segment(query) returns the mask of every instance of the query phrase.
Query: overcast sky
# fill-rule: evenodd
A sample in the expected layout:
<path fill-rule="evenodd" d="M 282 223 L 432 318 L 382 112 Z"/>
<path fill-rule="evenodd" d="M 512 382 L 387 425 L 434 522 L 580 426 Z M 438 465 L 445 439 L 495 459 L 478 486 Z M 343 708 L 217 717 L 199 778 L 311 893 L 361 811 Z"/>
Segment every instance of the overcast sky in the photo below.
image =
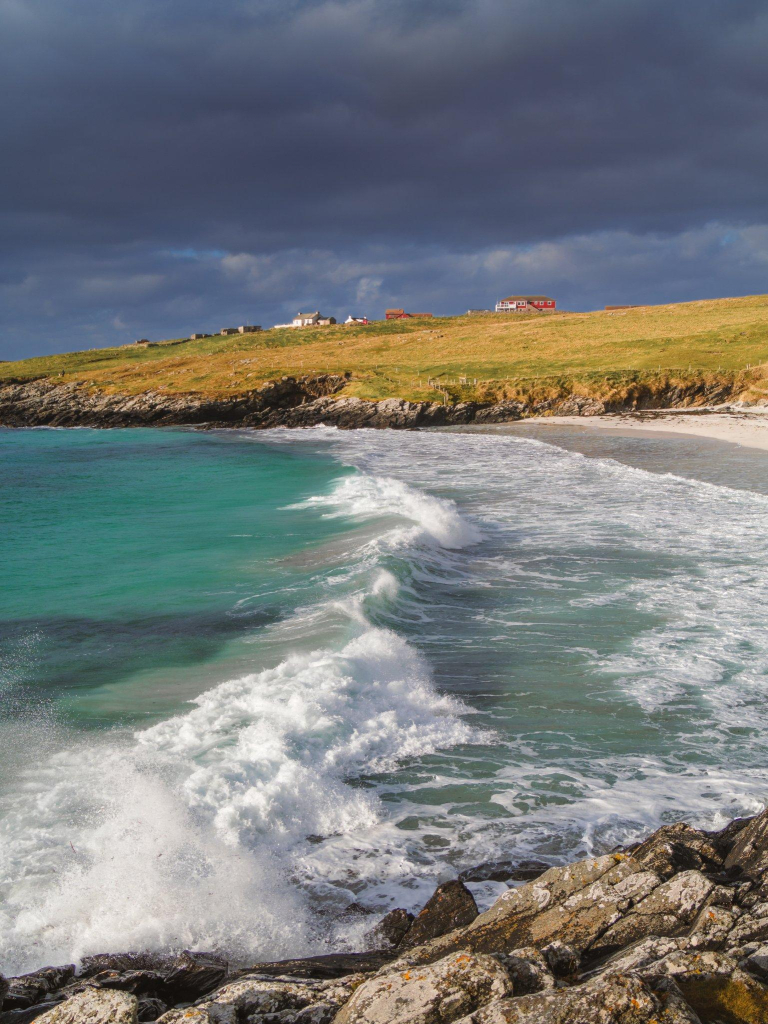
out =
<path fill-rule="evenodd" d="M 450 314 L 489 305 L 510 292 L 546 292 L 568 309 L 591 309 L 609 303 L 670 301 L 768 291 L 768 5 L 765 0 L 119 0 L 0 0 L 0 139 L 0 358 L 174 336 L 245 323 L 272 325 L 303 309 L 381 317 L 387 305 Z"/>

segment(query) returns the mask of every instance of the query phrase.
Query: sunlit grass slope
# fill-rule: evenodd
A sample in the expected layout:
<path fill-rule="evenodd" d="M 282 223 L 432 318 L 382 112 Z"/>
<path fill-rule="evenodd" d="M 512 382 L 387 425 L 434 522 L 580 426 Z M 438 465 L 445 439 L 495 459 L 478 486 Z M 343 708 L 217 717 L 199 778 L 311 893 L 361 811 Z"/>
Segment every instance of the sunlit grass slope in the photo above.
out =
<path fill-rule="evenodd" d="M 660 376 L 721 375 L 747 374 L 753 380 L 763 376 L 753 368 L 768 362 L 768 295 L 638 308 L 615 312 L 464 316 L 426 320 L 378 322 L 365 326 L 273 330 L 251 335 L 83 351 L 0 364 L 0 380 L 52 377 L 61 382 L 79 380 L 101 389 L 129 393 L 160 389 L 169 392 L 200 392 L 217 396 L 249 390 L 272 378 L 329 372 L 352 375 L 346 393 L 374 399 L 392 396 L 439 399 L 435 388 L 443 389 L 449 398 L 496 398 L 513 395 L 521 385 L 568 380 L 590 385 L 602 381 L 617 387 L 623 382 Z"/>

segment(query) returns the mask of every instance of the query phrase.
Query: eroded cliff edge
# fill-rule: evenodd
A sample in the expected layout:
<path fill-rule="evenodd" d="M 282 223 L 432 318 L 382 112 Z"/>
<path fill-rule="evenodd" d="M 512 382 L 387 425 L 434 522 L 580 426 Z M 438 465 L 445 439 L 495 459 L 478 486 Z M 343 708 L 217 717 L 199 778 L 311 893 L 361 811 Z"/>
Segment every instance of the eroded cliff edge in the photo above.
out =
<path fill-rule="evenodd" d="M 136 952 L 88 957 L 81 964 L 50 967 L 0 983 L 0 1024 L 101 1024 L 159 1020 L 163 1024 L 515 1024 L 754 1024 L 768 1019 L 768 810 L 755 817 L 736 820 L 718 832 L 705 832 L 680 823 L 663 826 L 642 844 L 546 871 L 519 887 L 506 889 L 486 913 L 479 913 L 470 892 L 459 879 L 441 885 L 418 916 L 394 910 L 368 934 L 369 950 L 233 968 L 217 953 L 160 954 Z"/>
<path fill-rule="evenodd" d="M 0 385 L 0 425 L 10 427 L 119 427 L 197 425 L 259 428 L 328 425 L 349 429 L 364 427 L 406 429 L 426 426 L 503 423 L 538 414 L 589 415 L 644 409 L 700 406 L 724 402 L 740 396 L 733 381 L 699 380 L 638 384 L 620 391 L 608 389 L 603 394 L 565 384 L 557 388 L 541 389 L 500 401 L 443 403 L 389 398 L 374 402 L 343 395 L 349 378 L 330 374 L 316 376 L 286 377 L 233 396 L 212 397 L 197 393 L 171 393 L 156 389 L 129 395 L 100 390 L 83 381 L 58 383 L 49 378 Z"/>

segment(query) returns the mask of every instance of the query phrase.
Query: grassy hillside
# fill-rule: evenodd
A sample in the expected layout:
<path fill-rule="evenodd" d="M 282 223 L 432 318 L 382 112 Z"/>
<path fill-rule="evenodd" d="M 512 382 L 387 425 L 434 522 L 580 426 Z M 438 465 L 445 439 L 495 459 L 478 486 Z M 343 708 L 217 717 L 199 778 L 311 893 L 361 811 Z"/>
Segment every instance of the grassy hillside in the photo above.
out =
<path fill-rule="evenodd" d="M 374 399 L 392 397 L 441 399 L 436 387 L 444 391 L 449 400 L 510 398 L 522 389 L 556 388 L 566 380 L 582 384 L 586 391 L 624 388 L 630 383 L 658 378 L 686 380 L 692 375 L 743 377 L 744 384 L 762 396 L 763 364 L 768 364 L 768 295 L 639 308 L 616 312 L 465 316 L 429 320 L 379 322 L 366 326 L 273 330 L 252 335 L 83 351 L 0 364 L 0 380 L 53 377 L 58 381 L 81 380 L 97 388 L 129 394 L 157 388 L 170 392 L 200 392 L 220 396 L 250 390 L 266 380 L 292 375 L 332 372 L 352 374 L 347 393 Z"/>

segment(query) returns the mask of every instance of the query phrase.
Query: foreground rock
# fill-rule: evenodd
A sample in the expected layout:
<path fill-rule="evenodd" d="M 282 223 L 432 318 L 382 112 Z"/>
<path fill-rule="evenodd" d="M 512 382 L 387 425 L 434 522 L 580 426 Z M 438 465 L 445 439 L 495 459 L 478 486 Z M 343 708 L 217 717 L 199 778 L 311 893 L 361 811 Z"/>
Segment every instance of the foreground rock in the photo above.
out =
<path fill-rule="evenodd" d="M 455 929 L 472 923 L 478 916 L 477 906 L 471 893 L 461 881 L 455 880 L 440 885 L 399 941 L 398 948 L 416 946 Z"/>
<path fill-rule="evenodd" d="M 426 967 L 382 972 L 359 986 L 335 1019 L 335 1024 L 449 1024 L 494 1000 L 513 993 L 513 984 L 506 970 L 492 957 L 459 952 Z"/>
<path fill-rule="evenodd" d="M 41 1024 L 136 1024 L 138 1001 L 135 997 L 124 992 L 110 991 L 89 988 L 65 1001 L 36 1019 Z"/>
<path fill-rule="evenodd" d="M 630 975 L 611 975 L 569 989 L 499 1001 L 466 1018 L 460 1024 L 700 1024 L 699 1019 L 672 985 L 655 989 L 642 980 Z"/>
<path fill-rule="evenodd" d="M 6 989 L 4 999 L 0 1000 L 0 1004 L 5 1011 L 13 1009 L 25 1009 L 41 1002 L 51 993 L 64 986 L 75 976 L 75 965 L 66 965 L 62 967 L 52 967 L 44 968 L 26 975 L 11 979 L 5 983 Z"/>
<path fill-rule="evenodd" d="M 81 1024 L 162 1020 L 163 1024 L 513 1024 L 757 1024 L 768 1020 L 768 811 L 711 833 L 680 824 L 665 826 L 634 847 L 548 870 L 526 884 L 505 891 L 489 910 L 479 915 L 470 891 L 458 880 L 441 885 L 416 918 L 403 909 L 389 914 L 375 931 L 382 945 L 376 950 L 259 963 L 233 972 L 215 953 L 188 953 L 172 956 L 138 952 L 85 958 L 77 975 L 71 965 L 51 967 L 0 983 L 5 1005 L 0 1011 L 0 1024 Z"/>
<path fill-rule="evenodd" d="M 341 953 L 272 962 L 257 963 L 239 974 L 275 977 L 288 977 L 317 980 L 334 979 L 354 974 L 371 973 L 380 970 L 394 958 L 378 950 L 364 953 Z"/>

